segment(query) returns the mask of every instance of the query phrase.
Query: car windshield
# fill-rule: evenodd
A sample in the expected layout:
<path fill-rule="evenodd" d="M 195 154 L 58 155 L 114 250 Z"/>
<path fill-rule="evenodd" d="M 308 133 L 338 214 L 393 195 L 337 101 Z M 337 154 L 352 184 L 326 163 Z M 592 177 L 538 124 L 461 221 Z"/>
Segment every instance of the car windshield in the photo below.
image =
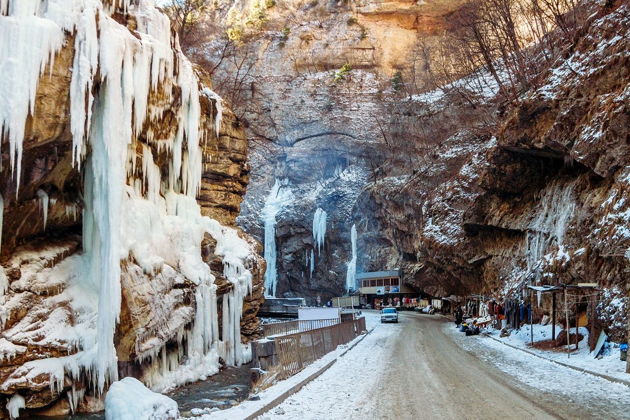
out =
<path fill-rule="evenodd" d="M 386 314 L 391 313 L 396 313 L 396 309 L 392 308 L 384 308 L 382 312 Z"/>

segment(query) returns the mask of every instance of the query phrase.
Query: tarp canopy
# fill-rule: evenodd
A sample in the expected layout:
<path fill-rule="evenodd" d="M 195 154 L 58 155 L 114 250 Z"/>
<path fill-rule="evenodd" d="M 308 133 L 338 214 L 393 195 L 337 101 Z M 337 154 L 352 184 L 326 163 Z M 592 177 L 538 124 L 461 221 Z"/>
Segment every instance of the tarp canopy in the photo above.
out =
<path fill-rule="evenodd" d="M 541 286 L 537 286 L 529 285 L 528 288 L 534 290 L 538 292 L 551 292 L 555 291 L 562 290 L 562 288 L 558 286 L 545 285 Z"/>

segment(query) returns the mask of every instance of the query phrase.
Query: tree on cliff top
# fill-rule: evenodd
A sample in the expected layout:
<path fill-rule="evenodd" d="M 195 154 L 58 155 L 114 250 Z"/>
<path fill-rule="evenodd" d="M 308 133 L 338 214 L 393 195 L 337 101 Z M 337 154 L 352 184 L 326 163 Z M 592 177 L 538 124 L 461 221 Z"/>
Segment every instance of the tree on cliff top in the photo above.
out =
<path fill-rule="evenodd" d="M 180 43 L 183 45 L 187 44 L 189 38 L 192 34 L 197 24 L 201 21 L 203 16 L 209 10 L 210 0 L 168 0 L 164 8 L 164 11 L 175 25 L 175 29 L 179 35 Z"/>

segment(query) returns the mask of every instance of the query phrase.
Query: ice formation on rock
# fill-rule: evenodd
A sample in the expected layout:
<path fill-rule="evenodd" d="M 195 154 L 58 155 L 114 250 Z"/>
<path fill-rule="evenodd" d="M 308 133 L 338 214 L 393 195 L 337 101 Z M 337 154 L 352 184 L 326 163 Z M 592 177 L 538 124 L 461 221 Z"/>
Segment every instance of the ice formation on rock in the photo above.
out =
<path fill-rule="evenodd" d="M 356 226 L 357 225 L 353 224 L 351 230 L 351 245 L 352 255 L 351 259 L 348 263 L 346 277 L 346 291 L 354 290 L 356 287 L 355 280 L 356 276 L 357 254 L 357 233 Z"/>
<path fill-rule="evenodd" d="M 275 183 L 266 199 L 265 204 L 262 210 L 262 215 L 264 223 L 264 255 L 267 265 L 264 282 L 267 296 L 274 297 L 276 292 L 277 278 L 277 252 L 275 238 L 275 228 L 277 221 L 276 217 L 281 210 L 293 200 L 293 195 L 287 180 L 276 179 Z"/>
<path fill-rule="evenodd" d="M 65 331 L 66 339 L 77 352 L 65 357 L 35 360 L 24 364 L 0 386 L 7 389 L 15 378 L 48 375 L 54 392 L 63 390 L 65 376 L 77 378 L 89 375 L 89 381 L 99 393 L 118 376 L 114 337 L 121 307 L 121 261 L 133 260 L 148 274 L 177 270 L 196 286 L 196 311 L 192 328 L 180 330 L 176 352 L 167 352 L 163 342 L 139 355 L 151 364 L 144 379 L 152 385 L 164 389 L 211 375 L 218 370 L 220 357 L 232 365 L 247 361 L 248 351 L 240 343 L 240 319 L 244 297 L 252 290 L 252 276 L 246 265 L 255 251 L 236 231 L 202 215 L 195 198 L 200 188 L 202 172 L 200 91 L 214 99 L 217 117 L 214 122 L 216 136 L 222 112 L 220 98 L 207 88 L 202 88 L 190 62 L 183 56 L 172 34 L 169 19 L 155 8 L 152 0 L 105 2 L 101 0 L 0 0 L 0 49 L 3 59 L 0 63 L 0 119 L 1 133 L 9 138 L 11 166 L 19 188 L 24 127 L 28 116 L 33 114 L 38 80 L 72 33 L 74 37 L 74 57 L 70 90 L 71 131 L 73 138 L 73 163 L 84 172 L 83 254 L 70 257 L 45 272 L 65 289 L 61 296 L 68 299 L 76 316 L 72 331 Z M 207 233 L 217 241 L 215 253 L 223 258 L 225 276 L 233 286 L 223 297 L 223 335 L 219 335 L 215 278 L 202 258 L 201 243 Z M 176 128 L 174 136 L 160 138 L 149 127 L 161 120 L 166 107 L 177 112 L 172 123 Z M 135 31 L 123 26 L 112 17 L 113 12 L 125 12 L 135 17 Z M 48 217 L 48 194 L 39 189 L 45 225 Z M 157 165 L 159 155 L 167 157 L 168 169 Z M 76 214 L 77 206 L 72 206 L 65 211 Z M 80 391 L 72 390 L 70 397 L 75 399 Z M 152 95 L 160 95 L 160 101 L 152 101 Z M 171 97 L 174 91 L 180 92 L 178 99 Z"/>
<path fill-rule="evenodd" d="M 564 237 L 575 208 L 574 184 L 564 185 L 555 181 L 543 194 L 539 203 L 540 210 L 536 212 L 536 216 L 531 222 L 528 228 L 526 256 L 527 272 L 535 281 L 540 281 L 540 272 L 543 260 L 554 244 L 557 248 L 555 258 L 561 260 L 569 258 L 563 244 Z"/>
<path fill-rule="evenodd" d="M 19 411 L 25 407 L 25 399 L 19 394 L 14 394 L 9 401 L 6 406 L 8 412 L 11 420 L 19 418 Z"/>
<path fill-rule="evenodd" d="M 310 274 L 310 278 L 312 278 L 315 268 L 315 256 L 314 249 L 311 249 L 310 253 L 309 268 Z"/>
<path fill-rule="evenodd" d="M 43 221 L 44 229 L 46 228 L 47 223 L 49 206 L 49 202 L 50 202 L 48 194 L 44 191 L 40 189 L 36 193 L 40 201 L 40 206 L 42 210 L 43 217 Z"/>
<path fill-rule="evenodd" d="M 320 253 L 323 246 L 325 242 L 327 214 L 323 209 L 317 208 L 314 214 L 312 231 L 313 229 L 313 237 L 314 243 L 317 247 L 318 253 Z"/>

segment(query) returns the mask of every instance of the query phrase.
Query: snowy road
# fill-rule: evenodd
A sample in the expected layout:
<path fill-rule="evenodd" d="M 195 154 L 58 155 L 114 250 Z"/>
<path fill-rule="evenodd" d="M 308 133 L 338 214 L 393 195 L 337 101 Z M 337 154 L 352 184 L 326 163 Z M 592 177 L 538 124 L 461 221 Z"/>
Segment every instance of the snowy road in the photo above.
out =
<path fill-rule="evenodd" d="M 630 388 L 588 375 L 579 373 L 514 350 L 483 337 L 466 337 L 439 317 L 402 313 L 399 325 L 378 325 L 372 333 L 321 376 L 279 406 L 264 415 L 263 419 L 467 419 L 567 418 L 603 418 L 630 419 Z"/>

